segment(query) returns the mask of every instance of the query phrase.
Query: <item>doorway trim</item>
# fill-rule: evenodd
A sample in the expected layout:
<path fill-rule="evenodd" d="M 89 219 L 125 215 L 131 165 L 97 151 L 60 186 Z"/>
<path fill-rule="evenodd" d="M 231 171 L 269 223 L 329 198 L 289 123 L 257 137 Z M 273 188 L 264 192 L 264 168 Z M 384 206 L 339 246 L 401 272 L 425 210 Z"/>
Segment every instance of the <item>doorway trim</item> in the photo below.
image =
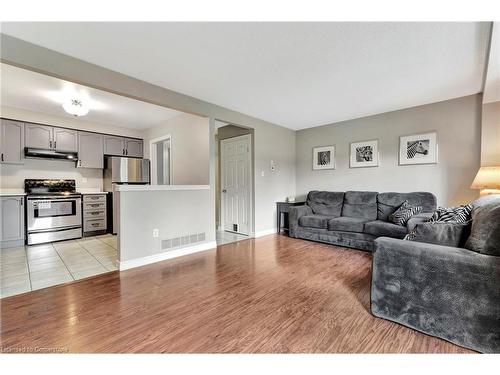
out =
<path fill-rule="evenodd" d="M 156 172 L 157 162 L 156 143 L 162 141 L 169 140 L 170 146 L 169 169 L 169 179 L 170 185 L 174 185 L 173 176 L 173 147 L 172 138 L 170 134 L 165 135 L 149 140 L 149 146 L 151 165 L 151 181 L 152 185 L 158 185 L 157 176 Z"/>
<path fill-rule="evenodd" d="M 249 224 L 248 231 L 245 235 L 250 237 L 254 235 L 253 211 L 254 207 L 254 199 L 253 201 L 254 193 L 253 166 L 252 149 L 252 133 L 239 136 L 233 137 L 220 140 L 220 152 L 219 159 L 220 171 L 219 175 L 220 183 L 220 195 L 219 199 L 220 205 L 220 221 L 219 226 L 221 231 L 231 231 L 225 228 L 224 197 L 222 182 L 224 181 L 225 173 L 223 166 L 224 166 L 223 153 L 223 144 L 240 139 L 245 139 L 248 141 L 248 145 L 247 154 L 248 152 L 247 165 L 249 188 L 247 191 L 247 200 L 248 204 L 247 215 L 247 221 Z"/>

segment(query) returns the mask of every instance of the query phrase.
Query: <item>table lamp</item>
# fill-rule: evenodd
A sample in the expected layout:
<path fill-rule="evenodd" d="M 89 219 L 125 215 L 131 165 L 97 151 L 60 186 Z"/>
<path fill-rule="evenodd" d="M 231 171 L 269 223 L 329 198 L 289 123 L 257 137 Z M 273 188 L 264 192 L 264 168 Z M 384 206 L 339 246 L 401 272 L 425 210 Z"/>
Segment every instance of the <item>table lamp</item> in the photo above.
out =
<path fill-rule="evenodd" d="M 487 167 L 480 167 L 480 168 L 471 186 L 472 189 L 481 189 L 480 195 L 496 194 L 500 194 L 500 166 L 491 166 Z"/>

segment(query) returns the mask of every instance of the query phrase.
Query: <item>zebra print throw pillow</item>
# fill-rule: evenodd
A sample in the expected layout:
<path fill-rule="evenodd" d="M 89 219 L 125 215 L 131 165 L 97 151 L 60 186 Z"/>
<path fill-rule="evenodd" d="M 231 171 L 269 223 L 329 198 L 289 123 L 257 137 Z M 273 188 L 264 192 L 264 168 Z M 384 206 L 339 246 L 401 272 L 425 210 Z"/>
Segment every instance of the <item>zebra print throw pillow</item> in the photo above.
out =
<path fill-rule="evenodd" d="M 470 220 L 471 218 L 473 207 L 470 203 L 467 205 L 462 205 L 448 208 L 440 207 L 434 212 L 429 222 L 442 223 L 464 223 Z"/>
<path fill-rule="evenodd" d="M 406 199 L 401 206 L 392 214 L 389 216 L 389 220 L 396 224 L 400 226 L 405 226 L 410 218 L 415 215 L 419 213 L 424 209 L 420 206 L 414 206 L 410 204 Z"/>

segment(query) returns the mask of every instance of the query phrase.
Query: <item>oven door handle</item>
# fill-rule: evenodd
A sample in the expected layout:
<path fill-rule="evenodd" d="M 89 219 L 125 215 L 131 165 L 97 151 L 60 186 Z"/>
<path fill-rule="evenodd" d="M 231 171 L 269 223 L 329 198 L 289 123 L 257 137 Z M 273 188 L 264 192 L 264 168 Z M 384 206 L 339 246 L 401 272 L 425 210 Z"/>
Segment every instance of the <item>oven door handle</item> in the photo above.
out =
<path fill-rule="evenodd" d="M 42 201 L 57 200 L 76 201 L 81 201 L 81 197 L 52 197 L 48 198 L 36 197 L 27 197 L 28 200 L 33 201 Z"/>

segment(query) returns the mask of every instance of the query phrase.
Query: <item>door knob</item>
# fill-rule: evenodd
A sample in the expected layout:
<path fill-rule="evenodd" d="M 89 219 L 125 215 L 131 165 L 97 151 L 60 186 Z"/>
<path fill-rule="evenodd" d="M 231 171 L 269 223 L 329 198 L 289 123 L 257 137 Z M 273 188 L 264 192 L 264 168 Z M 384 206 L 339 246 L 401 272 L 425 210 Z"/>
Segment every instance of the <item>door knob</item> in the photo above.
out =
<path fill-rule="evenodd" d="M 223 193 L 227 193 L 227 190 L 225 189 L 222 190 Z"/>

